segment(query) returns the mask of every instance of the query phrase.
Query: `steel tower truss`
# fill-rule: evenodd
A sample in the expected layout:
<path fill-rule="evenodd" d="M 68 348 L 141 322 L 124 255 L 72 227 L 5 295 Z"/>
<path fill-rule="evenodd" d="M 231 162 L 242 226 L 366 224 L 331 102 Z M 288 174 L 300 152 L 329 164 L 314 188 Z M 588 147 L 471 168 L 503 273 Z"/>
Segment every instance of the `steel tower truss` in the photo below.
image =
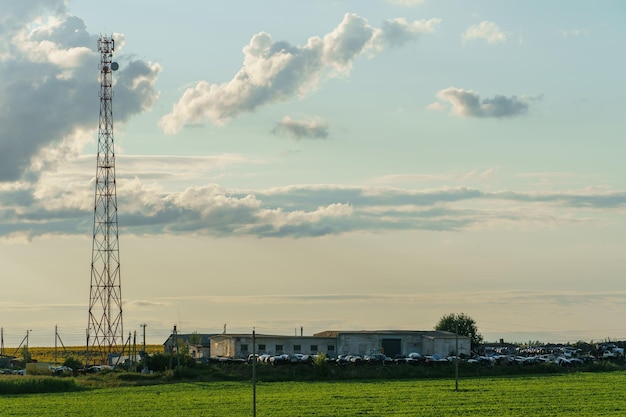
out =
<path fill-rule="evenodd" d="M 101 54 L 100 73 L 100 106 L 94 212 L 89 317 L 87 332 L 87 354 L 86 363 L 100 364 L 107 363 L 109 354 L 119 354 L 123 347 L 122 296 L 121 291 L 116 186 L 112 106 L 113 91 L 112 86 L 112 73 L 118 66 L 112 59 L 114 48 L 114 39 L 109 36 L 101 36 L 98 41 L 98 50 Z"/>

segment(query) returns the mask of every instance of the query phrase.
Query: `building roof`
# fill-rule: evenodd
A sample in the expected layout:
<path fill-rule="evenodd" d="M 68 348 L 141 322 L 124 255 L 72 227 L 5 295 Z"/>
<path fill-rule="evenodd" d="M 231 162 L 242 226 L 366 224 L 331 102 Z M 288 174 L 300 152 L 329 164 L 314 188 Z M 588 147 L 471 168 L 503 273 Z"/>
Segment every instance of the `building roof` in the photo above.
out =
<path fill-rule="evenodd" d="M 289 339 L 289 340 L 296 339 L 310 339 L 323 338 L 327 338 L 330 336 L 308 335 L 310 336 L 290 335 L 277 335 L 259 334 L 255 334 L 256 339 L 257 338 Z M 252 338 L 252 333 L 240 334 L 230 334 L 217 334 L 210 337 L 213 338 L 235 338 L 239 337 L 244 338 Z"/>
<path fill-rule="evenodd" d="M 208 345 L 211 337 L 215 336 L 217 334 L 196 334 L 201 337 L 200 338 L 201 342 L 200 344 L 204 345 Z M 184 334 L 180 333 L 182 334 L 176 334 L 177 339 L 183 342 L 188 342 L 190 339 L 194 334 L 195 333 L 188 333 Z M 171 343 L 172 343 L 172 339 L 174 335 L 174 333 L 170 334 L 166 340 L 163 344 L 163 345 L 167 345 Z"/>
<path fill-rule="evenodd" d="M 456 338 L 456 334 L 447 331 L 429 330 L 424 331 L 414 330 L 328 330 L 308 336 L 292 335 L 281 335 L 255 334 L 255 337 L 259 339 L 267 338 L 291 340 L 295 338 L 307 339 L 326 338 L 336 338 L 340 335 L 353 334 L 359 334 L 363 335 L 370 334 L 397 336 L 408 335 L 430 337 L 434 337 L 442 339 Z M 202 345 L 209 345 L 211 338 L 251 338 L 253 333 L 222 333 L 220 334 L 199 334 Z M 177 338 L 183 342 L 188 342 L 193 334 L 177 334 Z M 172 333 L 164 343 L 165 346 L 171 342 L 173 335 Z M 467 336 L 458 336 L 462 338 Z"/>
<path fill-rule="evenodd" d="M 349 331 L 327 330 L 313 335 L 317 337 L 337 337 L 341 334 L 367 334 L 398 335 L 413 335 L 442 338 L 455 338 L 456 334 L 451 332 L 434 330 L 421 331 L 417 330 L 365 330 Z M 462 338 L 467 336 L 458 336 Z"/>

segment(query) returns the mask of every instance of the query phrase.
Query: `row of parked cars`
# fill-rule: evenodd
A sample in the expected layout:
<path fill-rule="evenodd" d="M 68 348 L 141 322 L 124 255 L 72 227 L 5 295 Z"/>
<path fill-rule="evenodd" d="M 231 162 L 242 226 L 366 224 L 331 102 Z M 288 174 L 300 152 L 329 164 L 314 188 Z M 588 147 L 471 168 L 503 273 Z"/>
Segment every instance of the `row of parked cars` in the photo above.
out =
<path fill-rule="evenodd" d="M 521 366 L 545 363 L 554 363 L 560 366 L 568 367 L 579 366 L 596 361 L 596 358 L 592 356 L 572 357 L 567 357 L 563 355 L 542 354 L 540 355 L 522 356 L 516 355 L 498 355 L 480 356 L 466 360 L 470 363 L 480 363 L 488 366 L 503 365 L 521 365 Z"/>
<path fill-rule="evenodd" d="M 506 353 L 491 353 L 486 355 L 469 357 L 461 355 L 458 360 L 462 362 L 480 364 L 487 366 L 504 365 L 529 365 L 545 363 L 554 363 L 560 366 L 569 367 L 582 365 L 594 362 L 597 358 L 590 355 L 584 355 L 574 351 L 554 351 L 549 353 L 539 352 L 526 352 Z M 450 363 L 457 360 L 456 356 L 443 357 L 439 355 L 424 355 L 414 352 L 407 355 L 399 355 L 393 358 L 380 353 L 365 355 L 340 355 L 335 358 L 325 357 L 327 363 L 341 366 L 367 364 L 388 365 L 432 365 Z M 300 364 L 312 364 L 316 359 L 318 355 L 294 354 L 286 354 L 265 354 L 249 355 L 247 359 L 217 358 L 211 358 L 211 362 L 232 363 L 250 363 L 254 362 L 271 365 Z M 613 356 L 604 355 L 599 359 L 608 359 Z"/>
<path fill-rule="evenodd" d="M 325 361 L 332 364 L 341 365 L 377 364 L 381 365 L 404 364 L 415 365 L 423 363 L 448 363 L 454 359 L 454 357 L 443 358 L 438 355 L 426 356 L 414 352 L 406 356 L 400 356 L 392 358 L 380 353 L 368 355 L 340 355 L 335 358 L 325 357 Z M 272 365 L 297 364 L 312 364 L 319 355 L 295 354 L 263 354 L 249 355 L 247 359 L 237 359 L 221 357 L 212 357 L 210 361 L 216 363 L 252 363 L 256 360 L 257 363 Z"/>
<path fill-rule="evenodd" d="M 296 364 L 312 364 L 317 356 L 318 355 L 310 355 L 295 353 L 297 354 L 281 354 L 277 355 L 265 354 L 256 355 L 256 358 L 257 363 L 263 363 L 271 365 Z M 252 354 L 248 356 L 247 361 L 248 363 L 252 363 L 255 358 Z"/>
<path fill-rule="evenodd" d="M 39 367 L 33 373 L 42 374 L 50 374 L 58 376 L 64 376 L 71 375 L 75 372 L 71 367 L 67 366 L 49 366 L 46 368 Z M 95 365 L 76 371 L 79 373 L 96 373 L 108 369 L 113 369 L 109 366 L 105 366 Z M 25 375 L 31 373 L 26 369 L 0 369 L 0 374 Z"/>
<path fill-rule="evenodd" d="M 614 344 L 606 344 L 598 347 L 594 352 L 567 346 L 536 346 L 512 348 L 506 348 L 491 349 L 483 356 L 479 356 L 473 359 L 488 365 L 503 364 L 509 364 L 528 365 L 542 363 L 554 363 L 558 365 L 567 367 L 582 365 L 599 361 L 624 359 L 624 349 L 619 347 Z"/>
<path fill-rule="evenodd" d="M 381 353 L 377 353 L 369 355 L 340 355 L 333 361 L 338 365 L 358 364 L 403 365 L 436 364 L 449 363 L 456 358 L 452 356 L 444 358 L 437 354 L 424 356 L 416 352 L 412 352 L 405 356 L 403 355 L 398 355 L 393 358 L 387 356 Z"/>
<path fill-rule="evenodd" d="M 25 369 L 0 369 L 0 374 L 3 375 L 25 375 Z"/>

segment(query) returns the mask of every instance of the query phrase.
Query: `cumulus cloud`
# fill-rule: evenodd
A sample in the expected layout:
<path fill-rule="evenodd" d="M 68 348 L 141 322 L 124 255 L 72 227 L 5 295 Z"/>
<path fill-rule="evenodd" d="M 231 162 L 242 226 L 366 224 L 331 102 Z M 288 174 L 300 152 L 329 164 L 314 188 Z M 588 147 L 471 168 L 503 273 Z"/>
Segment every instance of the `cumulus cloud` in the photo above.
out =
<path fill-rule="evenodd" d="M 487 21 L 483 21 L 480 23 L 469 27 L 462 35 L 463 42 L 474 40 L 483 40 L 492 45 L 505 42 L 509 35 L 502 30 L 499 26 L 492 22 Z"/>
<path fill-rule="evenodd" d="M 441 20 L 439 19 L 420 20 L 409 22 L 403 17 L 384 21 L 380 29 L 376 29 L 372 43 L 373 47 L 377 50 L 381 50 L 388 46 L 400 46 L 413 40 L 420 34 L 433 32 Z"/>
<path fill-rule="evenodd" d="M 87 32 L 85 22 L 78 17 L 67 14 L 66 1 L 32 1 L 2 2 L 0 55 L 0 181 L 14 181 L 30 173 L 37 175 L 41 169 L 48 168 L 79 152 L 86 143 L 86 138 L 97 129 L 99 104 L 97 92 L 99 88 L 97 69 L 100 57 L 96 50 L 97 36 Z M 157 64 L 129 59 L 121 55 L 116 58 L 124 62 L 115 79 L 116 100 L 114 104 L 115 122 L 124 122 L 134 115 L 150 108 L 157 98 L 154 83 L 161 68 Z M 123 35 L 115 35 L 120 40 L 123 45 Z"/>
<path fill-rule="evenodd" d="M 201 81 L 185 91 L 179 101 L 173 105 L 172 111 L 160 120 L 159 125 L 167 133 L 174 134 L 184 126 L 197 123 L 206 119 L 217 125 L 224 125 L 231 119 L 273 102 L 282 102 L 297 97 L 303 97 L 315 90 L 324 79 L 348 74 L 356 58 L 366 53 L 372 55 L 389 46 L 397 46 L 416 39 L 420 34 L 432 32 L 439 20 L 435 19 L 411 22 L 401 19 L 385 22 L 381 28 L 374 28 L 363 18 L 355 14 L 346 14 L 340 24 L 331 32 L 321 37 L 312 37 L 303 45 L 293 45 L 284 41 L 276 41 L 268 34 L 264 32 L 254 35 L 248 45 L 243 48 L 244 59 L 242 67 L 230 81 L 220 84 L 211 84 L 206 81 Z"/>
<path fill-rule="evenodd" d="M 427 107 L 434 110 L 445 110 L 449 105 L 451 108 L 451 114 L 458 116 L 484 118 L 503 118 L 519 116 L 527 113 L 532 102 L 538 100 L 538 98 L 496 95 L 492 98 L 487 98 L 481 99 L 479 94 L 471 90 L 466 90 L 454 87 L 449 87 L 438 92 L 437 97 L 440 101 L 431 104 Z"/>
<path fill-rule="evenodd" d="M 289 116 L 285 116 L 280 123 L 279 122 L 271 132 L 275 134 L 284 134 L 296 140 L 307 139 L 324 139 L 328 137 L 329 133 L 329 127 L 327 122 L 318 117 L 299 119 L 300 120 L 293 119 Z"/>

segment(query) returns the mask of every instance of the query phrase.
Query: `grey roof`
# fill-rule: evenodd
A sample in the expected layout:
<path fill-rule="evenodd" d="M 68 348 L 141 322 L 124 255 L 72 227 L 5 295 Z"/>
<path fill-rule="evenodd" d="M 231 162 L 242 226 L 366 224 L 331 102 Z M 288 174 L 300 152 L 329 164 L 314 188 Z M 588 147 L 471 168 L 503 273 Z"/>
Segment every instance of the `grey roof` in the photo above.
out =
<path fill-rule="evenodd" d="M 211 337 L 215 336 L 215 334 L 198 334 L 199 337 L 200 335 L 201 340 L 201 344 L 205 345 L 206 344 L 208 345 L 209 341 Z M 184 342 L 188 342 L 194 333 L 188 333 L 182 334 L 182 333 L 176 335 L 177 339 L 181 340 Z M 172 339 L 174 335 L 173 336 L 173 333 L 168 336 L 168 337 L 163 344 L 165 345 L 169 343 Z"/>
<path fill-rule="evenodd" d="M 286 339 L 308 339 L 326 337 L 328 336 L 310 335 L 306 336 L 294 335 L 280 335 L 258 334 L 258 333 L 254 335 L 257 338 L 263 338 Z M 235 338 L 239 337 L 244 338 L 252 338 L 252 333 L 240 334 L 232 334 L 228 333 L 226 334 L 220 334 L 212 335 L 211 338 L 221 338 L 219 337 L 228 338 Z"/>
<path fill-rule="evenodd" d="M 334 330 L 329 330 L 314 334 L 314 336 L 321 337 L 337 337 L 341 334 L 370 334 L 393 335 L 417 335 L 444 338 L 449 338 L 456 337 L 455 333 L 445 331 L 431 330 L 422 331 L 418 330 L 359 330 L 351 331 L 340 330 L 342 331 Z"/>

